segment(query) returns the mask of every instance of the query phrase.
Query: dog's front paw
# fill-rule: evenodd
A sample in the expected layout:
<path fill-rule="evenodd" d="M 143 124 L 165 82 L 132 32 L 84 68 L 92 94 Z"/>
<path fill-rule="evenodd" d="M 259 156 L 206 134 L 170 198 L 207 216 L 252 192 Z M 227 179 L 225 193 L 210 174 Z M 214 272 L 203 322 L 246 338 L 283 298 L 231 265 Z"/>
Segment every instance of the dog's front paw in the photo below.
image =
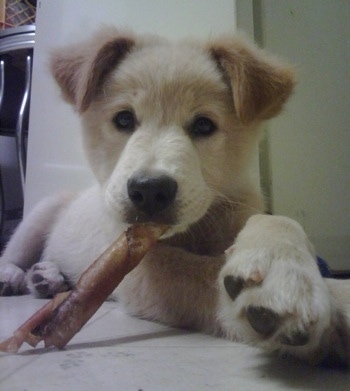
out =
<path fill-rule="evenodd" d="M 219 280 L 220 290 L 219 317 L 224 329 L 230 338 L 238 338 L 245 342 L 258 346 L 270 351 L 275 351 L 305 358 L 311 361 L 317 361 L 317 354 L 321 354 L 320 347 L 327 331 L 330 327 L 332 315 L 330 293 L 318 270 L 316 263 L 310 251 L 310 246 L 301 227 L 288 219 L 277 220 L 270 226 L 271 221 L 260 221 L 254 218 L 246 227 L 238 237 L 235 246 L 227 252 L 227 262 L 220 273 Z M 257 222 L 257 226 L 250 225 Z"/>
<path fill-rule="evenodd" d="M 0 265 L 0 296 L 8 296 L 20 294 L 28 293 L 25 282 L 25 273 L 22 269 L 15 265 L 8 263 Z"/>
<path fill-rule="evenodd" d="M 61 273 L 58 267 L 55 263 L 46 261 L 47 262 L 40 262 L 34 265 L 28 272 L 26 278 L 27 286 L 31 293 L 38 297 L 44 298 L 53 296 L 58 293 L 69 290 L 69 286 L 64 277 Z"/>
<path fill-rule="evenodd" d="M 304 347 L 308 345 L 307 349 L 315 348 L 324 331 L 329 325 L 331 316 L 330 301 L 327 288 L 318 275 L 317 267 L 314 272 L 316 276 L 304 272 L 301 268 L 283 264 L 274 258 L 271 263 L 259 258 L 253 263 L 250 255 L 247 260 L 240 253 L 239 261 L 233 257 L 223 269 L 220 276 L 221 293 L 220 304 L 220 317 L 227 332 L 233 336 L 237 335 L 246 342 L 261 346 L 269 350 L 287 351 L 289 347 Z M 250 261 L 251 269 L 247 266 Z"/>

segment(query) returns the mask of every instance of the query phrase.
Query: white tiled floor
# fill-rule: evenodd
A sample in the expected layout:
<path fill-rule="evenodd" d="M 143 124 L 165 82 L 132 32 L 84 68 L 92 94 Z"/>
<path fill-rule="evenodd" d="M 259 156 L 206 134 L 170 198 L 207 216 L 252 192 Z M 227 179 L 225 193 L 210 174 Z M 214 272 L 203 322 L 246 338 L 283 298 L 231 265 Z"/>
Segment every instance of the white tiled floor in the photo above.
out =
<path fill-rule="evenodd" d="M 298 362 L 267 357 L 256 349 L 209 336 L 170 328 L 154 323 L 129 317 L 121 311 L 116 303 L 106 302 L 90 321 L 64 350 L 37 348 L 33 349 L 27 345 L 22 348 L 19 354 L 13 355 L 0 353 L 0 391 L 56 391 L 60 390 L 88 391 L 111 390 L 124 391 L 213 390 L 217 391 L 228 390 L 330 390 L 350 390 L 350 373 L 312 368 Z M 36 310 L 42 306 L 44 302 L 28 296 L 0 298 L 0 339 L 8 337 L 14 329 Z"/>

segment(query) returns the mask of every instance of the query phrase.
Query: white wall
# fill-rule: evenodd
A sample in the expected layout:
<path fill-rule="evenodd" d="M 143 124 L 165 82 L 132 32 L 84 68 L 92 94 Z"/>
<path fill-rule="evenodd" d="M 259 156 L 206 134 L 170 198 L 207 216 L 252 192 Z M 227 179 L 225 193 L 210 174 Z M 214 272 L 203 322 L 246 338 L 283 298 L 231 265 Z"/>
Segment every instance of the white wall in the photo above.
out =
<path fill-rule="evenodd" d="M 100 24 L 112 24 L 125 27 L 130 27 L 139 32 L 157 33 L 172 38 L 191 36 L 207 38 L 218 33 L 236 31 L 235 0 L 105 0 L 101 1 L 91 0 L 40 0 L 38 4 L 36 25 L 37 29 L 34 61 L 30 119 L 27 172 L 25 199 L 25 214 L 27 214 L 38 201 L 45 196 L 64 189 L 76 190 L 88 186 L 92 181 L 91 173 L 86 169 L 83 153 L 80 146 L 79 121 L 71 108 L 60 99 L 58 90 L 48 72 L 47 61 L 50 48 L 80 39 L 90 35 Z"/>
<path fill-rule="evenodd" d="M 287 0 L 263 0 L 255 2 L 256 29 L 266 48 L 281 55 L 297 66 L 299 82 L 294 96 L 288 104 L 284 114 L 269 125 L 268 151 L 270 172 L 272 213 L 287 215 L 302 223 L 315 245 L 318 253 L 329 261 L 333 268 L 350 270 L 350 74 L 350 1 L 314 0 L 303 1 Z"/>

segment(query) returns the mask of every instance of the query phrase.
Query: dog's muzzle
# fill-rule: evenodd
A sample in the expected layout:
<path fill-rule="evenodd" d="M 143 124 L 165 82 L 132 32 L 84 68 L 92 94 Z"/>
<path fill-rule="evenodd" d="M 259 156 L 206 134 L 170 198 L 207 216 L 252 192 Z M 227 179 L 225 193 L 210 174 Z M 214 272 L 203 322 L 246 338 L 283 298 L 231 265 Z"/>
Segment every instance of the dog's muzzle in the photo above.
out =
<path fill-rule="evenodd" d="M 131 207 L 129 207 L 126 216 L 128 223 L 139 222 L 147 222 L 151 221 L 159 223 L 174 224 L 175 222 L 175 201 L 178 188 L 177 182 L 172 178 L 162 173 L 158 174 L 154 173 L 150 174 L 142 173 L 136 173 L 127 182 L 127 191 L 129 199 L 131 202 Z"/>

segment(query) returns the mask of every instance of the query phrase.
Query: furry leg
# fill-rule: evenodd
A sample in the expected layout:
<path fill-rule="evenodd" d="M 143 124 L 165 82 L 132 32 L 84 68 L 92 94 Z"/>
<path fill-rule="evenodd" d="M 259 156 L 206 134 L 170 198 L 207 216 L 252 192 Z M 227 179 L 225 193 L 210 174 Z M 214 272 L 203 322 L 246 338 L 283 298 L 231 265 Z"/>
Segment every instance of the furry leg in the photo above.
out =
<path fill-rule="evenodd" d="M 42 251 L 46 240 L 58 215 L 61 211 L 72 199 L 73 195 L 64 194 L 59 196 L 51 197 L 45 199 L 35 208 L 19 226 L 9 242 L 0 260 L 0 295 L 7 295 L 25 293 L 26 291 L 24 280 L 25 280 L 25 272 L 35 263 L 39 260 Z"/>

